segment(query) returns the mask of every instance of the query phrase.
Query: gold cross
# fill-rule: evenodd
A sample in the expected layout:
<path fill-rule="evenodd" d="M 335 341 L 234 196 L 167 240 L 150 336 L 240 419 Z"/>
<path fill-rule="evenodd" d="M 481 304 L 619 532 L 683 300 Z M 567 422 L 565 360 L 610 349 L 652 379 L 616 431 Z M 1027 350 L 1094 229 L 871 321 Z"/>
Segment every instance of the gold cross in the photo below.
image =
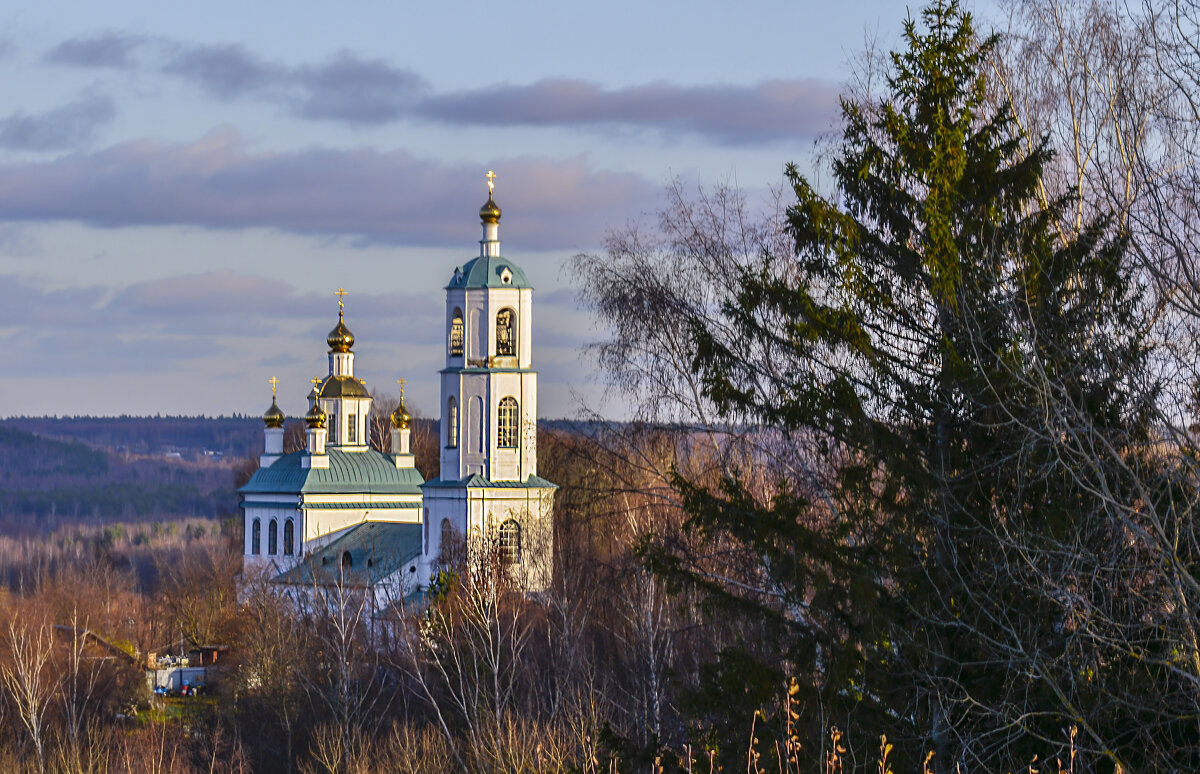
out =
<path fill-rule="evenodd" d="M 321 383 L 321 379 L 319 377 L 315 377 L 311 380 L 314 386 L 314 392 L 319 393 L 319 388 Z"/>
<path fill-rule="evenodd" d="M 343 311 L 344 307 L 344 296 L 349 293 L 340 287 L 333 293 L 339 297 L 339 315 L 341 315 Z"/>
<path fill-rule="evenodd" d="M 403 401 L 404 393 L 404 388 L 406 383 L 406 379 L 401 378 L 396 381 L 400 388 L 400 400 Z"/>
<path fill-rule="evenodd" d="M 489 190 L 489 197 L 494 189 L 494 179 L 498 176 L 490 169 L 485 176 L 487 179 L 487 183 Z"/>
<path fill-rule="evenodd" d="M 268 380 L 272 387 L 272 396 L 274 401 L 276 397 L 276 390 L 279 380 L 273 376 Z"/>

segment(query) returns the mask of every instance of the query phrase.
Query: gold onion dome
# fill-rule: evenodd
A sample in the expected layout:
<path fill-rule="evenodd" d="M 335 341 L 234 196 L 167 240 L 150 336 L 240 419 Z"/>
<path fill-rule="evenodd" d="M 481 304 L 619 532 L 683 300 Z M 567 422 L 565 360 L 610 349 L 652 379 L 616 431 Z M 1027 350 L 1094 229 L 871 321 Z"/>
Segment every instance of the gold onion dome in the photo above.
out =
<path fill-rule="evenodd" d="M 349 352 L 353 345 L 355 340 L 353 335 L 344 322 L 342 313 L 340 311 L 338 323 L 330 332 L 327 337 L 327 342 L 332 352 Z"/>
<path fill-rule="evenodd" d="M 482 222 L 488 224 L 497 224 L 501 217 L 501 211 L 497 204 L 493 200 L 491 192 L 489 190 L 489 197 L 486 203 L 480 209 L 479 213 Z"/>
<path fill-rule="evenodd" d="M 309 428 L 318 429 L 325 426 L 327 416 L 319 404 L 314 402 L 306 414 L 305 419 L 306 424 Z"/>
<path fill-rule="evenodd" d="M 391 415 L 391 421 L 394 428 L 399 429 L 408 429 L 411 418 L 402 399 L 401 399 L 395 410 Z"/>
<path fill-rule="evenodd" d="M 274 397 L 272 403 L 268 410 L 263 414 L 263 420 L 267 428 L 283 428 L 286 418 L 286 416 L 278 406 Z"/>

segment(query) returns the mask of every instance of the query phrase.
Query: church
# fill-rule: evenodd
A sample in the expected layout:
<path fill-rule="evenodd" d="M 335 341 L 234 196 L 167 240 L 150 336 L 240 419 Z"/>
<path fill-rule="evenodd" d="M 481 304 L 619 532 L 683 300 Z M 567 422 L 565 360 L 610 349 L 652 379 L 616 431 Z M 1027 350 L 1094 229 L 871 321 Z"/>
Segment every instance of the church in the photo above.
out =
<path fill-rule="evenodd" d="M 391 417 L 390 453 L 370 447 L 368 422 L 374 397 L 355 373 L 354 337 L 345 321 L 343 291 L 339 290 L 338 322 L 328 335 L 327 375 L 312 380 L 303 449 L 284 454 L 284 415 L 276 403 L 274 378 L 271 407 L 264 413 L 264 449 L 258 470 L 239 491 L 244 517 L 244 570 L 299 592 L 342 583 L 370 594 L 375 608 L 419 596 L 439 570 L 459 562 L 493 562 L 502 565 L 519 588 L 532 593 L 546 589 L 552 580 L 553 552 L 552 506 L 556 485 L 537 475 L 537 374 L 532 365 L 532 286 L 521 268 L 501 255 L 499 235 L 501 212 L 493 197 L 494 173 L 488 172 L 488 199 L 479 212 L 483 232 L 478 256 L 453 270 L 445 290 L 445 366 L 440 372 L 440 475 L 426 482 L 418 471 L 410 447 L 410 418 L 402 396 Z"/>

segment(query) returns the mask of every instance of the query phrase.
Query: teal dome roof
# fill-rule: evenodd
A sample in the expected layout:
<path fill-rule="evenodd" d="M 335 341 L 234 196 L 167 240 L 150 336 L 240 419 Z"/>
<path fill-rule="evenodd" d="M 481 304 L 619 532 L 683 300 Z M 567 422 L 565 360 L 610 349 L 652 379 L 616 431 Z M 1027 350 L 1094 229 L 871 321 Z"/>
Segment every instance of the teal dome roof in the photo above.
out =
<path fill-rule="evenodd" d="M 451 278 L 447 288 L 500 288 L 504 287 L 523 288 L 532 288 L 523 270 L 513 263 L 502 257 L 496 256 L 479 256 L 455 271 Z"/>

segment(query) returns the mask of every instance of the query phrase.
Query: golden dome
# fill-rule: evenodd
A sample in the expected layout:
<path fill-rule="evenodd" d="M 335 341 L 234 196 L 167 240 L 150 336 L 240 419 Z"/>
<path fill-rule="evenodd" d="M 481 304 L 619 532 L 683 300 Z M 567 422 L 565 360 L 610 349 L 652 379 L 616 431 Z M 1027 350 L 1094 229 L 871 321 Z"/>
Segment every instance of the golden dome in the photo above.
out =
<path fill-rule="evenodd" d="M 278 406 L 274 397 L 271 405 L 263 416 L 263 420 L 267 428 L 283 428 L 286 419 L 286 416 Z"/>
<path fill-rule="evenodd" d="M 491 192 L 489 190 L 489 197 L 486 203 L 480 209 L 479 213 L 482 222 L 486 224 L 497 224 L 501 217 L 501 211 L 497 204 L 493 200 Z"/>
<path fill-rule="evenodd" d="M 326 422 L 327 416 L 318 403 L 315 402 L 304 417 L 307 427 L 315 429 L 324 428 Z"/>
<path fill-rule="evenodd" d="M 391 415 L 391 421 L 394 428 L 399 429 L 408 429 L 411 418 L 404 404 L 403 399 L 401 399 L 395 410 Z"/>
<path fill-rule="evenodd" d="M 344 322 L 342 314 L 339 310 L 339 320 L 337 325 L 330 332 L 327 337 L 327 342 L 332 352 L 349 352 L 353 345 L 355 340 L 353 335 Z"/>

